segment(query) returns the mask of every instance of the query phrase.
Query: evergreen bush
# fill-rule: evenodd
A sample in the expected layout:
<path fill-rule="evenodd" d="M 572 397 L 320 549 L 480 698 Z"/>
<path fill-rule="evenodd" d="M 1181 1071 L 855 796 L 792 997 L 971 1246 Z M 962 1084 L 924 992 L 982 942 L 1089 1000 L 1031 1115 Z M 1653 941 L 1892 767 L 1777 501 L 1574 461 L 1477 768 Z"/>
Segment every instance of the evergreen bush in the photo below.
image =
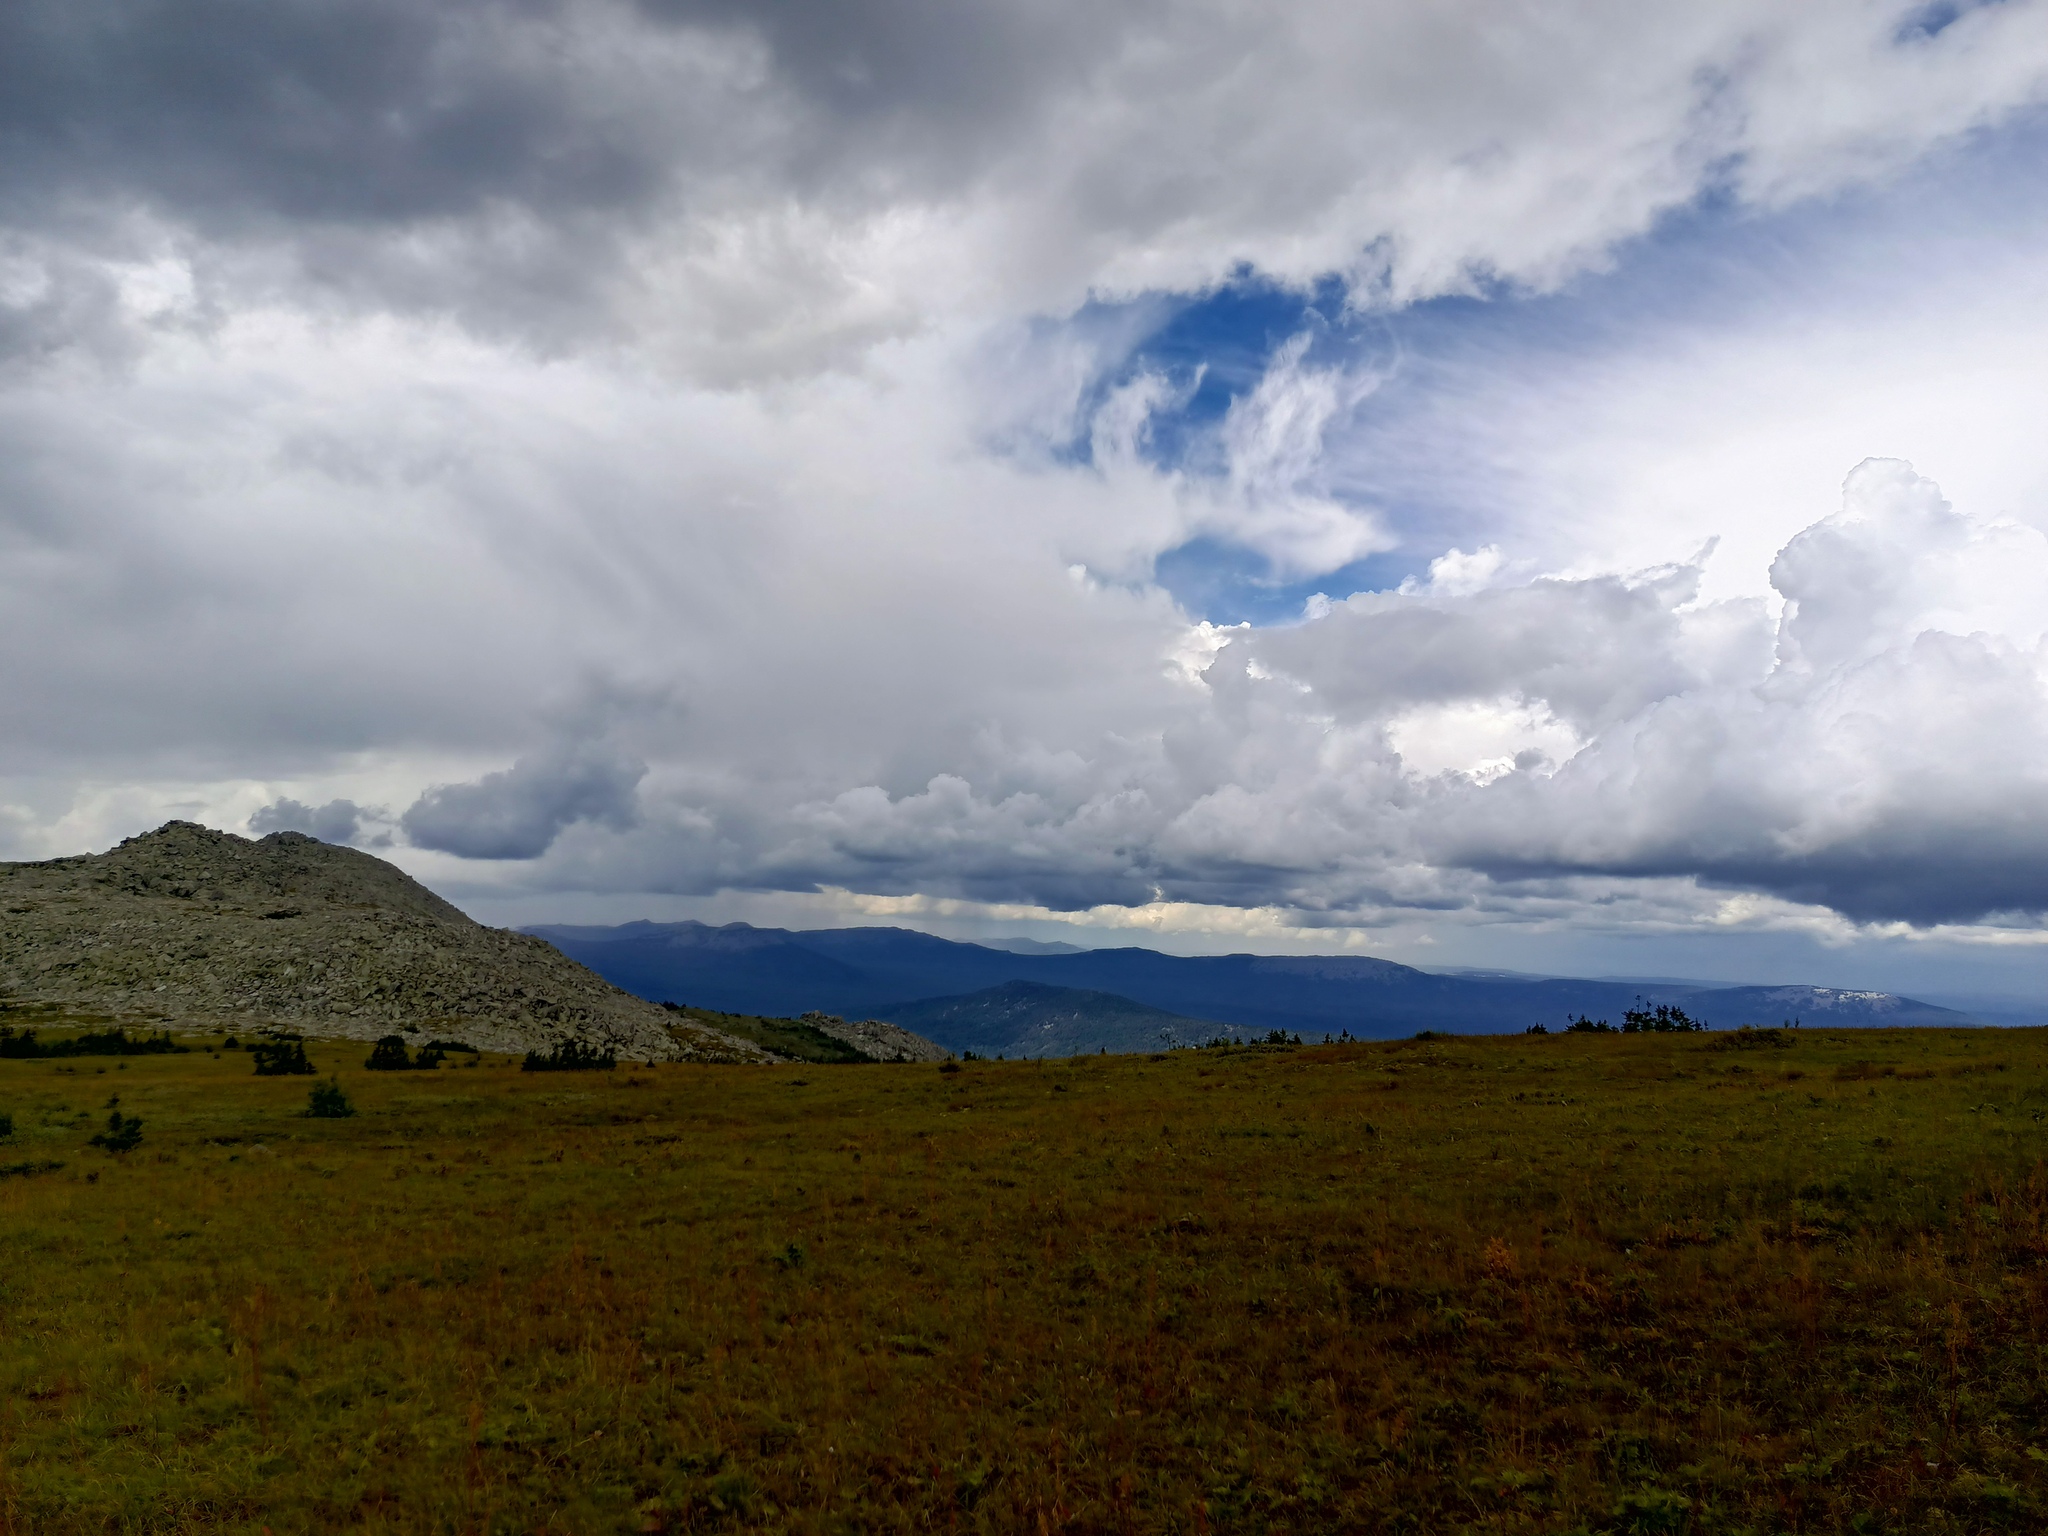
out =
<path fill-rule="evenodd" d="M 1637 998 L 1638 1007 L 1625 1011 L 1623 1018 L 1622 1033 L 1702 1032 L 1708 1027 L 1703 1021 L 1694 1020 L 1681 1008 L 1675 1005 L 1659 1004 L 1650 1009 L 1641 1006 L 1642 999 Z"/>
<path fill-rule="evenodd" d="M 375 1042 L 370 1056 L 365 1063 L 366 1069 L 383 1071 L 430 1070 L 439 1067 L 445 1058 L 446 1046 L 443 1042 L 432 1042 L 421 1048 L 416 1057 L 409 1055 L 405 1041 L 401 1035 L 388 1035 Z"/>
<path fill-rule="evenodd" d="M 255 1065 L 255 1075 L 266 1076 L 297 1075 L 314 1075 L 316 1068 L 307 1057 L 302 1039 L 294 1037 L 270 1041 L 260 1041 L 248 1048 Z"/>
<path fill-rule="evenodd" d="M 610 1049 L 600 1050 L 581 1041 L 572 1039 L 560 1042 L 547 1054 L 536 1051 L 528 1052 L 522 1064 L 522 1071 L 611 1070 L 616 1064 L 615 1052 Z"/>

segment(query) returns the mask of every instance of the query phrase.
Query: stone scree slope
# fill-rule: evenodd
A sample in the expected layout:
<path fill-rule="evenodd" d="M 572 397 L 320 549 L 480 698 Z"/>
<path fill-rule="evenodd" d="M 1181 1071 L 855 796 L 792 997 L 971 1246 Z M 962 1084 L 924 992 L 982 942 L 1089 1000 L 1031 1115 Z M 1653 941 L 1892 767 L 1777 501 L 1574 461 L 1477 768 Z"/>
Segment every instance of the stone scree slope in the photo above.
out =
<path fill-rule="evenodd" d="M 777 1060 L 754 1044 L 687 1023 L 607 982 L 537 937 L 480 925 L 395 867 L 368 854 L 287 831 L 252 840 L 175 820 L 102 854 L 0 865 L 0 1004 L 42 1003 L 95 1013 L 135 1025 L 243 1029 L 282 1025 L 308 1034 L 367 1040 L 406 1030 L 498 1051 L 541 1050 L 573 1037 L 643 1059 L 757 1061 Z"/>
<path fill-rule="evenodd" d="M 952 1059 L 954 1053 L 933 1041 L 891 1023 L 870 1019 L 855 1022 L 817 1011 L 802 1014 L 800 1022 L 810 1025 L 878 1062 L 940 1062 Z"/>

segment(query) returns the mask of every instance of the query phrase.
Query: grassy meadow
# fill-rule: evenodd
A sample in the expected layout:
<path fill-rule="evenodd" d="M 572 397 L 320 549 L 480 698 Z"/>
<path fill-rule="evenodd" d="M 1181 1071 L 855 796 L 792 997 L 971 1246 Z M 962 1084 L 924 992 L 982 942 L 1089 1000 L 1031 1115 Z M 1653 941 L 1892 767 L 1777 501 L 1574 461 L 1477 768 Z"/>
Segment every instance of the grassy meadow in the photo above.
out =
<path fill-rule="evenodd" d="M 311 1078 L 256 1078 L 246 1052 L 0 1063 L 0 1436 L 0 1532 L 793 1532 L 1979 1532 L 2048 1525 L 2047 1034 L 1964 1032 L 1460 1039 L 960 1066 L 657 1067 L 530 1075 L 496 1059 L 429 1072 L 366 1073 L 362 1045 L 308 1042 L 357 1108 L 349 1119 L 304 1118 Z M 89 1146 L 118 1099 L 143 1136 L 125 1155 Z"/>

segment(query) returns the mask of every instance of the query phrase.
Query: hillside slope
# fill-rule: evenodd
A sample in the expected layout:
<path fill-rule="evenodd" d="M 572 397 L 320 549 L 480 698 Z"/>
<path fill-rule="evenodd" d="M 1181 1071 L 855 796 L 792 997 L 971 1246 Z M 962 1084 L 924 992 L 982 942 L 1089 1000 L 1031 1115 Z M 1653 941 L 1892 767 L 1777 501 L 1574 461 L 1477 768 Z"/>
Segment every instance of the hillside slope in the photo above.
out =
<path fill-rule="evenodd" d="M 141 1023 L 244 1029 L 279 1023 L 313 1034 L 368 1039 L 409 1028 L 497 1050 L 524 1051 L 573 1036 L 659 1059 L 768 1059 L 758 1047 L 672 1017 L 604 980 L 536 937 L 482 926 L 393 866 L 368 854 L 283 831 L 255 841 L 176 820 L 102 854 L 0 866 L 0 1001 L 59 1005 Z"/>

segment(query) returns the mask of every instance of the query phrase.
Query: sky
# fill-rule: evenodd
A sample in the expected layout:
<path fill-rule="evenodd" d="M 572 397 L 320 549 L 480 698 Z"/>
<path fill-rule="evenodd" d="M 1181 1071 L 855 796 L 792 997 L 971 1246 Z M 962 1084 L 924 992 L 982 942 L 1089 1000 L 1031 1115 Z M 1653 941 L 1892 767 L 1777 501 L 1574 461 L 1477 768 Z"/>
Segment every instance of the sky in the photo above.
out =
<path fill-rule="evenodd" d="M 23 0 L 0 11 L 0 858 L 97 851 L 174 817 L 253 835 L 291 827 L 389 857 L 484 921 L 740 920 L 799 927 L 870 923 L 1180 951 L 1364 952 L 1410 963 L 2048 996 L 2048 0 L 1722 0 L 1706 5 L 995 0 L 498 0 Z"/>

